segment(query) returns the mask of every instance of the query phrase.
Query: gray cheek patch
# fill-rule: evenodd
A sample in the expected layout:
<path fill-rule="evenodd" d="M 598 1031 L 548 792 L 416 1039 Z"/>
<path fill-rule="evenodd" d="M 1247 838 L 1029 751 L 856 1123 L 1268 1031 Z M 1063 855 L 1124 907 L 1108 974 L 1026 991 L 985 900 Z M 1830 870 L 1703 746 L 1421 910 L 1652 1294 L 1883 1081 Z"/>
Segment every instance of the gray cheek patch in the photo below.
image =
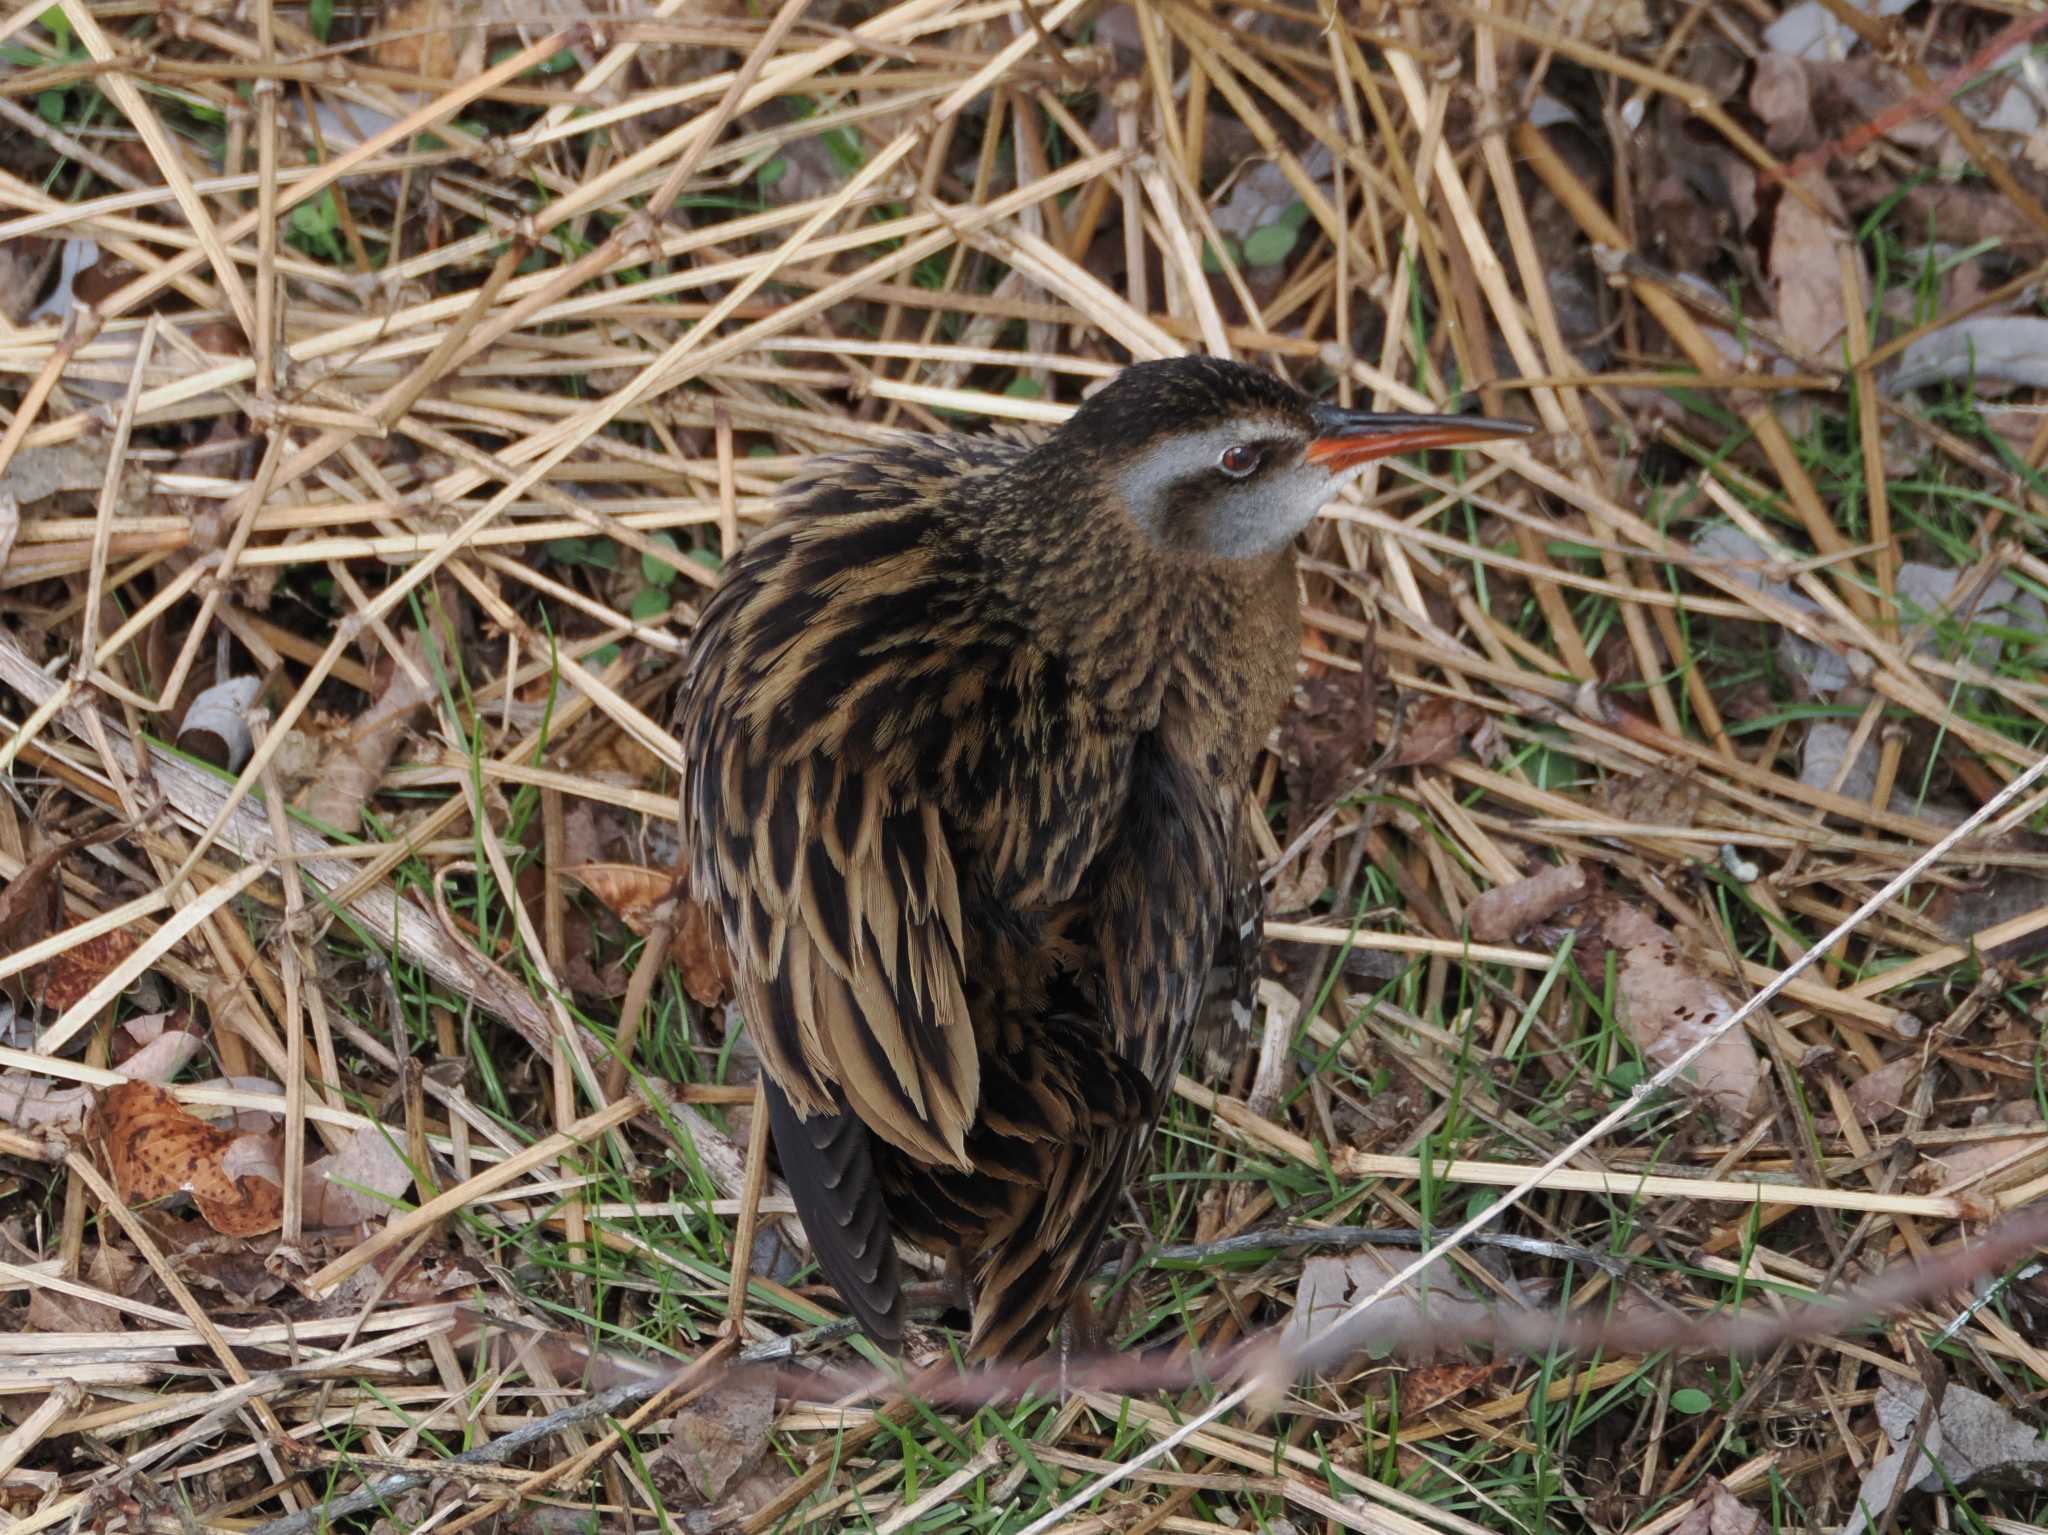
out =
<path fill-rule="evenodd" d="M 1323 504 L 1334 494 L 1335 483 L 1331 475 L 1306 465 L 1224 488 L 1214 503 L 1206 531 L 1206 552 L 1229 558 L 1257 558 L 1280 549 L 1312 522 Z"/>
<path fill-rule="evenodd" d="M 1155 541 L 1187 548 L 1187 527 L 1169 531 L 1165 524 L 1177 490 L 1191 480 L 1205 478 L 1206 512 L 1193 532 L 1197 549 L 1224 558 L 1254 558 L 1274 552 L 1307 526 L 1334 492 L 1340 478 L 1304 463 L 1234 482 L 1216 471 L 1221 454 L 1233 444 L 1275 429 L 1276 424 L 1248 423 L 1174 437 L 1148 450 L 1117 478 L 1118 491 L 1139 526 Z"/>
<path fill-rule="evenodd" d="M 1223 451 L 1243 438 L 1243 428 L 1232 426 L 1172 438 L 1144 452 L 1119 478 L 1118 486 L 1122 499 L 1142 528 L 1156 539 L 1162 537 L 1160 522 L 1174 486 L 1197 475 L 1214 471 Z"/>

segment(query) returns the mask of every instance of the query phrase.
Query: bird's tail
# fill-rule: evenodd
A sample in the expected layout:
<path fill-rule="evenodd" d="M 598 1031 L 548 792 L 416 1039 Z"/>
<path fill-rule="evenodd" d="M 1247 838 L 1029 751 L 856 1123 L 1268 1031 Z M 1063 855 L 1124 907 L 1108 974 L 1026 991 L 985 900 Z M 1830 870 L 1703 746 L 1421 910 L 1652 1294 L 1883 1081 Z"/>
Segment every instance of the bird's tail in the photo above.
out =
<path fill-rule="evenodd" d="M 855 1113 L 817 1114 L 802 1119 L 772 1080 L 763 1082 L 776 1147 L 798 1214 L 823 1273 L 865 1331 L 890 1354 L 901 1353 L 904 1307 L 898 1258 L 875 1164 L 873 1135 Z"/>

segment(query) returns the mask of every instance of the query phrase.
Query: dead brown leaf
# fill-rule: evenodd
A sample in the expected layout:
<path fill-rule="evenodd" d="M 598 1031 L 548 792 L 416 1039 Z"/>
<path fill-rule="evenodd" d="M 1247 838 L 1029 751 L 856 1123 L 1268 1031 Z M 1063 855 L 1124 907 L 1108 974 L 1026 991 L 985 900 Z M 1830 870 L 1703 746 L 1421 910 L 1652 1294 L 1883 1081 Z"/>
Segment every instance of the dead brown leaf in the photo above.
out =
<path fill-rule="evenodd" d="M 682 904 L 672 950 L 689 995 L 703 1007 L 717 1007 L 730 1000 L 735 990 L 730 958 L 723 935 L 704 906 L 687 898 Z"/>
<path fill-rule="evenodd" d="M 1917 1054 L 1904 1055 L 1865 1075 L 1848 1086 L 1848 1097 L 1858 1113 L 1868 1124 L 1877 1125 L 1904 1111 L 1906 1094 L 1925 1065 Z"/>
<path fill-rule="evenodd" d="M 115 839 L 127 830 L 118 822 L 90 835 L 58 842 L 35 855 L 0 894 L 0 954 L 12 954 L 39 942 L 54 930 L 63 917 L 62 865 L 79 850 Z M 43 967 L 0 980 L 0 991 L 18 1005 L 25 1005 L 32 990 L 41 990 Z"/>
<path fill-rule="evenodd" d="M 1404 1414 L 1424 1414 L 1488 1381 L 1500 1366 L 1492 1363 L 1447 1363 L 1416 1368 L 1402 1378 L 1401 1405 Z"/>
<path fill-rule="evenodd" d="M 1928 1153 L 1910 1179 L 1915 1188 L 1946 1189 L 1962 1187 L 1997 1171 L 2044 1145 L 2040 1135 L 2022 1135 L 2013 1137 L 1972 1141 Z M 2030 1099 L 2017 1099 L 1999 1106 L 1990 1116 L 1990 1124 L 2030 1124 L 2036 1121 L 2039 1112 Z"/>
<path fill-rule="evenodd" d="M 1757 61 L 1749 92 L 1749 104 L 1764 126 L 1766 145 L 1776 154 L 1787 157 L 1818 142 L 1820 136 L 1814 117 L 1808 70 L 1803 62 L 1777 54 L 1764 54 Z"/>
<path fill-rule="evenodd" d="M 714 1504 L 763 1455 L 775 1410 L 774 1375 L 768 1370 L 741 1368 L 730 1371 L 717 1384 L 678 1410 L 669 1443 L 656 1459 L 658 1483 L 678 1494 L 677 1501 L 686 1508 Z"/>
<path fill-rule="evenodd" d="M 1580 931 L 1596 941 L 1582 945 L 1574 954 L 1596 985 L 1604 972 L 1606 948 L 1615 951 L 1623 1027 L 1654 1068 L 1673 1061 L 1740 1003 L 1686 953 L 1675 936 L 1634 905 L 1616 901 L 1601 904 Z M 1749 1123 L 1762 1089 L 1762 1065 L 1746 1030 L 1736 1029 L 1724 1034 L 1688 1067 L 1689 1080 L 1707 1104 L 1723 1133 L 1732 1133 Z"/>
<path fill-rule="evenodd" d="M 583 885 L 638 936 L 647 937 L 666 913 L 666 903 L 678 893 L 674 875 L 640 865 L 621 863 L 592 863 L 570 867 L 563 872 Z"/>
<path fill-rule="evenodd" d="M 1467 920 L 1472 939 L 1479 943 L 1501 943 L 1554 916 L 1560 909 L 1591 897 L 1601 887 L 1597 875 L 1586 865 L 1574 859 L 1563 864 L 1546 866 L 1530 877 L 1483 892 L 1468 909 Z"/>
<path fill-rule="evenodd" d="M 189 1193 L 209 1224 L 226 1236 L 252 1236 L 278 1229 L 282 1222 L 282 1191 L 279 1183 L 250 1170 L 261 1163 L 242 1142 L 266 1138 L 242 1136 L 211 1126 L 184 1109 L 171 1094 L 151 1084 L 130 1081 L 106 1090 L 99 1103 L 98 1131 L 118 1193 L 131 1206 Z"/>
<path fill-rule="evenodd" d="M 1459 699 L 1431 696 L 1407 711 L 1394 761 L 1397 766 L 1437 765 L 1456 757 L 1464 740 L 1486 719 L 1482 710 Z"/>
<path fill-rule="evenodd" d="M 302 1184 L 304 1217 L 308 1226 L 335 1227 L 351 1225 L 385 1216 L 415 1180 L 390 1131 L 375 1125 L 359 1128 L 338 1150 L 306 1167 Z"/>
<path fill-rule="evenodd" d="M 671 958 L 682 973 L 686 988 L 694 1000 L 707 1007 L 721 1005 L 732 996 L 733 974 L 722 934 L 705 909 L 687 897 L 673 873 L 626 863 L 586 863 L 564 871 L 588 889 L 638 936 L 647 938 L 672 911 L 677 922 L 671 939 Z"/>
<path fill-rule="evenodd" d="M 1777 200 L 1766 261 L 1777 328 L 1787 343 L 1805 356 L 1824 362 L 1835 360 L 1833 351 L 1849 322 L 1838 251 L 1848 238 L 1845 212 L 1831 187 L 1820 175 L 1809 175 L 1796 184 L 1810 194 L 1813 204 L 1789 191 Z"/>
<path fill-rule="evenodd" d="M 24 1071 L 0 1072 L 0 1121 L 22 1127 L 69 1133 L 84 1127 L 93 1102 L 92 1089 L 82 1086 L 66 1086 L 51 1077 Z M 117 1055 L 114 1068 L 121 1074 L 141 1082 L 166 1083 L 201 1052 L 204 1040 L 189 1030 L 164 1028 L 168 1014 L 150 1014 L 127 1020 L 116 1040 L 140 1042 Z"/>
<path fill-rule="evenodd" d="M 373 52 L 378 65 L 448 82 L 482 67 L 487 37 L 480 23 L 483 10 L 480 0 L 388 0 L 383 9 L 381 34 Z"/>
<path fill-rule="evenodd" d="M 1922 1448 L 1908 1471 L 1906 1454 L 1928 1402 L 1924 1386 L 1885 1375 L 1880 1382 L 1875 1412 L 1888 1437 L 1900 1447 L 1870 1467 L 1859 1491 L 1858 1505 L 1842 1528 L 1842 1535 L 1861 1535 L 1888 1506 L 1902 1477 L 1910 1489 L 1933 1490 L 1948 1485 L 1962 1490 L 1974 1482 L 2037 1491 L 2048 1490 L 2048 1449 L 2033 1426 L 2017 1418 L 1996 1400 L 1953 1383 L 1946 1385 L 1931 1416 Z M 1903 1518 L 1897 1528 L 1917 1527 Z"/>
<path fill-rule="evenodd" d="M 139 947 L 139 940 L 131 930 L 120 930 L 91 938 L 59 955 L 42 970 L 42 1007 L 51 1016 L 59 1016 L 83 998 Z"/>
<path fill-rule="evenodd" d="M 32 1289 L 27 1319 L 29 1331 L 54 1332 L 120 1332 L 124 1330 L 121 1311 L 104 1302 L 40 1287 Z M 83 1276 L 85 1284 L 103 1293 L 125 1297 L 137 1266 L 134 1261 L 103 1244 L 96 1246 Z"/>
<path fill-rule="evenodd" d="M 63 894 L 59 871 L 62 861 L 76 846 L 68 841 L 46 850 L 31 860 L 0 894 L 0 952 L 13 953 L 42 941 L 62 918 Z M 28 1005 L 27 976 L 19 974 L 0 982 L 0 987 L 19 1007 Z"/>
<path fill-rule="evenodd" d="M 1744 1505 L 1716 1479 L 1708 1478 L 1701 1487 L 1684 1519 L 1674 1530 L 1674 1535 L 1760 1535 L 1765 1528 L 1761 1516 Z"/>

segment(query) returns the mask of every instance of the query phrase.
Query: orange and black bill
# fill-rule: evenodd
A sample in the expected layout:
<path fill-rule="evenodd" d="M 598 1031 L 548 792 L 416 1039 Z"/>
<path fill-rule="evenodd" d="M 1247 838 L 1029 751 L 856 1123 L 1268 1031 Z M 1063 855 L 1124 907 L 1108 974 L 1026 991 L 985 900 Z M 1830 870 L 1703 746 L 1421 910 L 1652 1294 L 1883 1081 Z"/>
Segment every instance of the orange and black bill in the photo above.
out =
<path fill-rule="evenodd" d="M 1475 416 L 1381 413 L 1343 410 L 1320 405 L 1314 411 L 1318 435 L 1311 439 L 1306 451 L 1306 460 L 1335 473 L 1393 455 L 1429 449 L 1455 447 L 1531 434 L 1536 428 L 1526 423 Z"/>

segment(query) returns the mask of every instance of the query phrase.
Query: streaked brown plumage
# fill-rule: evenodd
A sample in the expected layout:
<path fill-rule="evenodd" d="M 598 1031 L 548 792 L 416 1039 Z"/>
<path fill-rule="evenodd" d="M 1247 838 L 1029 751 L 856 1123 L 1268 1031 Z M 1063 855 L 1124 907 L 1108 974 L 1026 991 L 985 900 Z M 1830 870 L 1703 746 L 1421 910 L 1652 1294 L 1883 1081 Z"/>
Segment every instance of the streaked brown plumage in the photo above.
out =
<path fill-rule="evenodd" d="M 1351 468 L 1391 451 L 1480 440 L 1520 428 L 1462 418 L 1368 417 L 1328 411 L 1277 380 L 1236 364 L 1190 358 L 1128 368 L 1047 439 L 915 438 L 817 463 L 780 518 L 736 557 L 698 624 L 678 719 L 686 761 L 682 809 L 696 896 L 719 914 L 734 960 L 738 1006 L 761 1050 L 777 1151 L 823 1271 L 870 1334 L 893 1349 L 904 1319 L 893 1236 L 963 1259 L 973 1293 L 972 1357 L 1028 1357 L 1075 1297 L 1115 1204 L 1143 1156 L 1198 1013 L 1249 1000 L 1262 901 L 1241 823 L 1250 768 L 1290 689 L 1300 634 L 1291 539 Z"/>

